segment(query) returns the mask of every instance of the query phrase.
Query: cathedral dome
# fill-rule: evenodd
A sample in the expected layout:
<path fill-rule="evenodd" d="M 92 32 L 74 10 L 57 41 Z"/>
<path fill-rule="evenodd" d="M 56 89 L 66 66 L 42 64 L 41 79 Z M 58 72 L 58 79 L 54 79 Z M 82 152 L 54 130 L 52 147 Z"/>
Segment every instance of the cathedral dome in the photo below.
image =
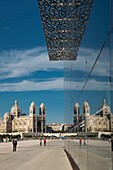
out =
<path fill-rule="evenodd" d="M 103 100 L 102 104 L 99 108 L 99 110 L 103 110 L 100 112 L 102 113 L 100 114 L 105 116 L 111 113 L 110 107 L 106 104 L 106 100 Z"/>
<path fill-rule="evenodd" d="M 20 110 L 20 106 L 19 108 L 17 100 L 15 100 L 15 104 L 14 105 L 11 109 L 11 112 L 14 112 L 16 110 Z"/>
<path fill-rule="evenodd" d="M 4 119 L 7 120 L 9 119 L 9 113 L 7 111 L 4 115 Z"/>
<path fill-rule="evenodd" d="M 14 105 L 11 109 L 11 114 L 17 117 L 19 117 L 21 114 L 21 110 L 19 106 L 18 107 L 18 102 L 19 101 L 15 100 L 15 104 Z"/>
<path fill-rule="evenodd" d="M 102 104 L 99 108 L 99 109 L 104 108 L 105 110 L 105 108 L 109 110 L 110 110 L 110 107 L 106 104 L 106 100 L 103 100 Z"/>

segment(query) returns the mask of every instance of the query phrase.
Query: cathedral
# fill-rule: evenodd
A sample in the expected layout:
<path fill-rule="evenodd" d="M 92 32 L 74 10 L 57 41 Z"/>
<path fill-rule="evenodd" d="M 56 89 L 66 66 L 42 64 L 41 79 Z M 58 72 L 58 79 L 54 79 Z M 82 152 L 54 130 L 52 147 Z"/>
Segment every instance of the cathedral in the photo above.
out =
<path fill-rule="evenodd" d="M 74 130 L 76 132 L 113 132 L 113 116 L 111 112 L 110 107 L 107 105 L 105 100 L 103 100 L 102 104 L 99 108 L 97 112 L 93 114 L 90 114 L 90 107 L 88 103 L 88 102 L 85 101 L 82 107 L 82 112 L 80 115 L 80 108 L 78 103 L 75 103 L 74 110 L 73 118 Z"/>
<path fill-rule="evenodd" d="M 39 132 L 42 133 L 46 131 L 46 109 L 43 102 L 40 106 L 39 109 L 39 115 L 37 115 L 37 113 L 36 106 L 34 102 L 31 103 L 29 109 L 29 114 L 22 114 L 22 112 L 19 106 L 18 105 L 18 101 L 16 100 L 13 107 L 12 107 L 10 112 L 8 114 L 8 112 L 4 114 L 3 118 L 4 119 L 0 118 L 0 133 L 4 133 L 17 132 L 26 132 L 26 133 L 30 132 L 35 133 Z"/>

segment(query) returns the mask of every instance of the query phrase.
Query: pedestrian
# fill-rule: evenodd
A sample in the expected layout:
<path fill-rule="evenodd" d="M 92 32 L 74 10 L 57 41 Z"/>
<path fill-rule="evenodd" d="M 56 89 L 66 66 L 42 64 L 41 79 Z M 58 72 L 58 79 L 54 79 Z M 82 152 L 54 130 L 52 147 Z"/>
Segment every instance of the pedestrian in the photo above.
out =
<path fill-rule="evenodd" d="M 111 140 L 109 137 L 109 142 L 110 144 Z"/>
<path fill-rule="evenodd" d="M 40 146 L 42 146 L 42 139 L 40 139 Z"/>
<path fill-rule="evenodd" d="M 13 139 L 13 152 L 16 152 L 17 143 L 17 139 Z"/>
<path fill-rule="evenodd" d="M 84 137 L 84 147 L 86 144 L 85 138 Z"/>
<path fill-rule="evenodd" d="M 44 139 L 44 146 L 46 146 L 46 139 Z"/>
<path fill-rule="evenodd" d="M 80 143 L 80 147 L 82 143 L 82 141 L 81 137 L 79 141 Z"/>

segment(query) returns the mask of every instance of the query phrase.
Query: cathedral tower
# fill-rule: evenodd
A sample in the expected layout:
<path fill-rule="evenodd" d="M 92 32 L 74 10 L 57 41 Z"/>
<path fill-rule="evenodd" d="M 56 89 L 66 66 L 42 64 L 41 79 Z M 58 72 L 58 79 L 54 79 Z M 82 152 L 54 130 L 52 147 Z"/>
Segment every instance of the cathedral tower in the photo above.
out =
<path fill-rule="evenodd" d="M 32 133 L 37 132 L 37 119 L 36 110 L 36 106 L 34 102 L 33 101 L 30 105 L 29 110 L 29 124 L 30 132 L 34 132 Z"/>
<path fill-rule="evenodd" d="M 41 103 L 39 109 L 39 122 L 41 127 L 40 128 L 40 132 L 43 132 L 41 133 L 46 132 L 46 109 L 44 103 Z"/>
<path fill-rule="evenodd" d="M 79 128 L 80 118 L 80 108 L 78 102 L 76 102 L 74 108 L 73 120 L 74 126 L 76 129 L 76 130 L 74 131 L 79 132 Z"/>
<path fill-rule="evenodd" d="M 85 132 L 89 131 L 88 130 L 89 124 L 90 110 L 90 107 L 88 103 L 88 102 L 85 101 L 82 108 L 83 115 L 83 119 L 85 123 Z"/>

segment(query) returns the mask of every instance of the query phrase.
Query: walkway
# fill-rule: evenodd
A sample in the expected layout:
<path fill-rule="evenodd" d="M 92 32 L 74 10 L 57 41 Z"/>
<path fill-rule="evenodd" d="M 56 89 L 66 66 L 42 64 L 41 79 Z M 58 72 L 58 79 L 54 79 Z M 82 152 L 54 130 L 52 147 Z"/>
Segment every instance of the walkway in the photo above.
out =
<path fill-rule="evenodd" d="M 53 170 L 72 170 L 72 168 L 65 152 L 63 147 L 64 145 L 63 141 L 57 140 L 52 140 L 47 141 L 47 146 L 39 146 L 39 141 L 35 140 L 31 140 L 27 141 L 19 141 L 18 143 L 17 152 L 12 152 L 12 144 L 11 142 L 5 143 L 0 143 L 0 169 L 7 170 L 30 170 Z"/>

